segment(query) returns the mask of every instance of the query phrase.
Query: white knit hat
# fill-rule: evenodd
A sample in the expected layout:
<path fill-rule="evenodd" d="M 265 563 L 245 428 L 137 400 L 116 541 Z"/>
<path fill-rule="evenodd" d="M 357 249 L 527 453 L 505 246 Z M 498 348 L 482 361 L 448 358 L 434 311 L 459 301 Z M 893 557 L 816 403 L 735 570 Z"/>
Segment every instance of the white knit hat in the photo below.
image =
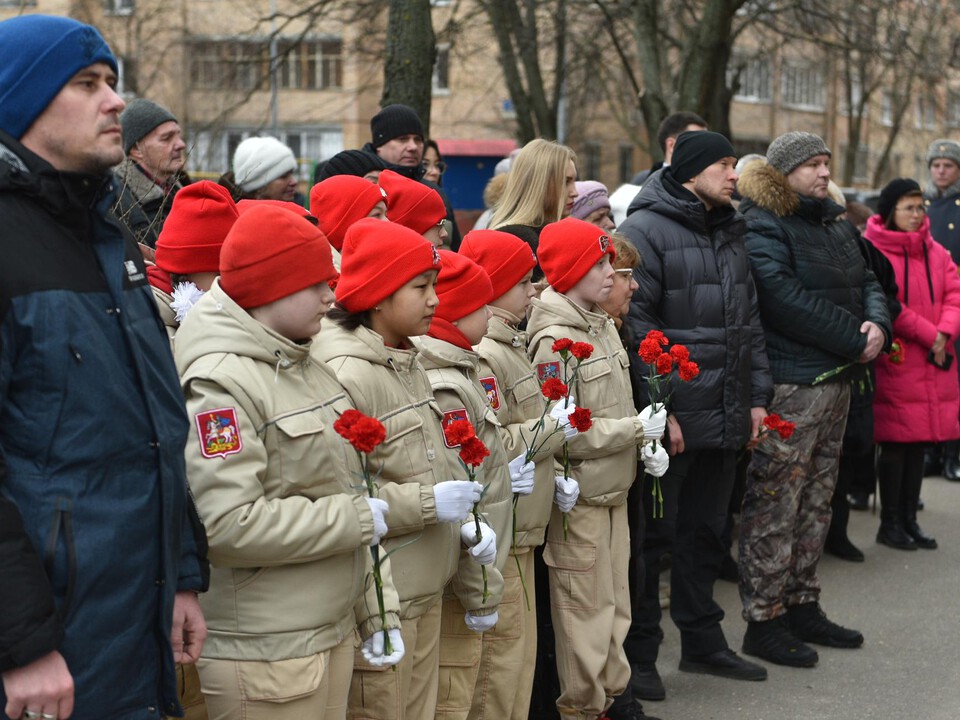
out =
<path fill-rule="evenodd" d="M 233 168 L 236 184 L 245 192 L 254 192 L 289 172 L 297 170 L 297 161 L 291 149 L 274 137 L 251 137 L 241 142 L 234 153 Z"/>

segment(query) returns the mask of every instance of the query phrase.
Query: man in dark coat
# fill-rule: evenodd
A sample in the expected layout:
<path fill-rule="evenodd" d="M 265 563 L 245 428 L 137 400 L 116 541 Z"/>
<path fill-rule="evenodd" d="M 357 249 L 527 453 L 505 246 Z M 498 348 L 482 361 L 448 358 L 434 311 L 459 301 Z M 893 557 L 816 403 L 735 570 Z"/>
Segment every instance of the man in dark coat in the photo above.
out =
<path fill-rule="evenodd" d="M 651 175 L 632 204 L 633 211 L 619 229 L 638 249 L 643 259 L 628 320 L 639 341 L 651 330 L 661 330 L 671 342 L 685 345 L 701 371 L 689 384 L 672 380 L 667 431 L 671 464 L 662 482 L 663 517 L 649 519 L 644 546 L 646 577 L 639 611 L 624 647 L 633 667 L 632 688 L 641 699 L 663 699 L 665 692 L 655 665 L 662 635 L 658 587 L 662 555 L 672 553 L 671 616 L 681 632 L 681 670 L 746 680 L 764 680 L 765 669 L 740 657 L 729 648 L 719 623 L 725 615 L 711 595 L 726 549 L 722 537 L 734 484 L 737 453 L 756 440 L 772 389 L 753 281 L 743 241 L 745 223 L 730 203 L 737 179 L 735 150 L 724 136 L 706 130 L 680 134 L 669 167 Z"/>
<path fill-rule="evenodd" d="M 110 212 L 117 198 L 110 168 L 123 159 L 119 114 L 125 105 L 115 91 L 118 64 L 95 28 L 64 17 L 25 15 L 0 22 L 0 318 L 0 706 L 9 718 L 151 720 L 183 712 L 177 697 L 174 661 L 195 662 L 207 633 L 195 592 L 205 590 L 204 535 L 187 494 L 184 454 L 188 422 L 171 353 L 147 283 L 145 269 L 135 241 Z"/>
<path fill-rule="evenodd" d="M 802 667 L 815 665 L 819 656 L 806 642 L 853 649 L 863 644 L 863 635 L 829 621 L 819 605 L 820 591 L 817 569 L 830 523 L 831 505 L 850 400 L 849 372 L 874 359 L 891 340 L 891 323 L 885 295 L 858 248 L 856 228 L 840 217 L 845 210 L 828 197 L 830 151 L 819 136 L 804 132 L 789 132 L 775 139 L 768 148 L 767 163 L 751 163 L 737 185 L 745 200 L 739 206 L 748 223 L 747 243 L 775 386 L 770 411 L 796 426 L 787 439 L 773 433 L 756 447 L 751 461 L 742 508 L 739 561 L 741 598 L 748 626 L 743 645 L 744 652 L 780 664 Z"/>

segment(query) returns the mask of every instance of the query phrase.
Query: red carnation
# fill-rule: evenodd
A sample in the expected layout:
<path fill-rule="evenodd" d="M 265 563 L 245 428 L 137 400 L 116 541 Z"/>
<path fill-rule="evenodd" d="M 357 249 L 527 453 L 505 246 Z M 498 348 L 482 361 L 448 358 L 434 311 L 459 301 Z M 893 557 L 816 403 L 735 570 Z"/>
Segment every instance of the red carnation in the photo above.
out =
<path fill-rule="evenodd" d="M 795 429 L 795 424 L 791 422 L 787 421 L 782 421 L 780 425 L 777 429 L 777 431 L 782 439 L 785 440 L 789 438 L 793 433 Z"/>
<path fill-rule="evenodd" d="M 345 439 L 358 451 L 362 453 L 371 453 L 377 446 L 383 442 L 386 436 L 385 428 L 381 422 L 375 418 L 367 416 L 354 409 L 349 409 L 343 413 L 339 419 L 334 423 L 334 430 Z"/>
<path fill-rule="evenodd" d="M 658 330 L 650 330 L 645 337 L 646 340 L 654 340 L 660 345 L 666 346 L 669 342 L 663 332 Z"/>
<path fill-rule="evenodd" d="M 771 430 L 777 430 L 779 426 L 783 421 L 778 414 L 770 414 L 765 416 L 762 422 L 764 426 Z"/>
<path fill-rule="evenodd" d="M 475 437 L 475 431 L 471 423 L 466 420 L 455 420 L 444 427 L 444 434 L 447 444 L 452 447 L 461 446 L 470 439 Z"/>
<path fill-rule="evenodd" d="M 549 400 L 556 401 L 566 396 L 569 390 L 568 386 L 556 378 L 550 378 L 545 380 L 541 387 L 542 394 Z"/>
<path fill-rule="evenodd" d="M 586 408 L 581 408 L 579 407 L 569 415 L 570 424 L 580 432 L 584 432 L 588 430 L 592 427 L 592 422 L 591 411 Z"/>
<path fill-rule="evenodd" d="M 485 445 L 480 439 L 474 435 L 462 441 L 459 456 L 466 465 L 475 467 L 480 465 L 486 457 L 491 454 Z M 461 423 L 467 421 L 457 421 Z"/>
<path fill-rule="evenodd" d="M 554 341 L 551 350 L 555 353 L 561 353 L 570 349 L 574 344 L 572 340 L 568 338 L 561 338 Z"/>
<path fill-rule="evenodd" d="M 570 353 L 579 361 L 583 361 L 589 358 L 593 352 L 594 348 L 591 344 L 583 342 L 574 342 L 570 348 Z"/>
<path fill-rule="evenodd" d="M 675 344 L 670 349 L 670 355 L 678 363 L 689 361 L 690 354 L 687 348 L 681 344 Z"/>
<path fill-rule="evenodd" d="M 661 353 L 656 361 L 657 374 L 662 375 L 667 375 L 672 371 L 673 365 L 673 359 L 669 353 Z"/>
<path fill-rule="evenodd" d="M 697 363 L 692 361 L 687 361 L 685 362 L 680 362 L 678 373 L 681 380 L 687 382 L 697 377 L 700 371 Z"/>
<path fill-rule="evenodd" d="M 649 336 L 641 342 L 639 348 L 638 353 L 642 361 L 647 364 L 652 364 L 656 362 L 661 353 L 661 347 L 659 341 L 655 338 L 650 338 Z"/>
<path fill-rule="evenodd" d="M 364 416 L 361 412 L 352 408 L 343 412 L 339 418 L 334 423 L 334 430 L 343 437 L 347 438 L 349 431 L 356 422 Z"/>

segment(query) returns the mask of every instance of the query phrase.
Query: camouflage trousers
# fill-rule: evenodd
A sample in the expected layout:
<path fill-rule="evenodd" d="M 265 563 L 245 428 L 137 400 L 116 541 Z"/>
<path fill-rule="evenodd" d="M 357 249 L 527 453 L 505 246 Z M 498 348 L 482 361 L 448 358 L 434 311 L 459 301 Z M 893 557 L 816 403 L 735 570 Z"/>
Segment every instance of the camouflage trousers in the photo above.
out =
<path fill-rule="evenodd" d="M 837 479 L 839 459 L 849 406 L 850 390 L 848 383 L 836 382 L 817 386 L 777 384 L 773 401 L 767 410 L 795 424 L 796 428 L 790 439 L 782 440 L 776 432 L 766 435 L 755 450 L 749 467 L 742 509 L 739 548 L 740 589 L 744 619 L 748 621 L 766 621 L 783 614 L 787 607 L 819 600 L 820 590 L 817 568 L 831 520 L 831 501 Z"/>

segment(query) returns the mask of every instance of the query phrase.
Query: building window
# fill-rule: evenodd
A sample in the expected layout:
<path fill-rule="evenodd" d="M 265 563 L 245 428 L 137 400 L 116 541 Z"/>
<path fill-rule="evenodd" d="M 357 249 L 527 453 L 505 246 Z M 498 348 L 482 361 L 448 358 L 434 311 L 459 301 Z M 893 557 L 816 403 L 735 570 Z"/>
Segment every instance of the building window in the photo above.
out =
<path fill-rule="evenodd" d="M 134 59 L 122 56 L 117 56 L 118 75 L 116 88 L 116 92 L 125 98 L 137 95 L 137 64 Z"/>
<path fill-rule="evenodd" d="M 795 63 L 785 63 L 782 70 L 781 85 L 781 97 L 784 105 L 812 111 L 822 111 L 824 107 L 824 95 L 823 74 L 820 68 L 810 65 Z"/>
<path fill-rule="evenodd" d="M 129 15 L 133 14 L 135 7 L 134 0 L 104 0 L 104 12 L 108 15 Z"/>
<path fill-rule="evenodd" d="M 949 127 L 955 128 L 960 127 L 960 90 L 951 90 L 948 92 L 947 105 L 947 123 Z"/>
<path fill-rule="evenodd" d="M 633 154 L 634 150 L 633 145 L 627 144 L 622 144 L 619 146 L 618 159 L 618 170 L 619 182 L 622 184 L 631 182 L 634 174 L 633 169 Z"/>
<path fill-rule="evenodd" d="M 884 91 L 881 100 L 881 124 L 886 127 L 892 127 L 894 120 L 894 99 L 891 91 Z"/>
<path fill-rule="evenodd" d="M 193 89 L 208 90 L 222 89 L 247 91 L 265 88 L 267 83 L 269 67 L 269 45 L 268 41 L 230 40 L 224 41 L 198 40 L 190 43 L 190 84 Z M 317 90 L 342 87 L 342 41 L 336 40 L 304 40 L 296 43 L 282 41 L 278 42 L 278 86 L 285 89 Z"/>
<path fill-rule="evenodd" d="M 583 171 L 580 176 L 583 180 L 594 180 L 599 179 L 601 163 L 601 145 L 596 142 L 586 142 L 584 148 L 584 164 Z"/>
<path fill-rule="evenodd" d="M 735 96 L 735 100 L 751 102 L 768 102 L 772 100 L 772 86 L 771 65 L 769 61 L 760 58 L 743 61 L 739 76 L 739 88 Z M 729 70 L 728 75 L 728 83 L 732 81 L 735 75 L 735 70 Z"/>
<path fill-rule="evenodd" d="M 437 46 L 437 54 L 432 75 L 432 92 L 435 94 L 447 94 L 449 91 L 449 76 L 450 44 L 441 44 Z"/>
<path fill-rule="evenodd" d="M 915 127 L 918 129 L 934 129 L 937 127 L 936 120 L 936 98 L 930 93 L 922 93 L 916 97 L 915 116 Z"/>
<path fill-rule="evenodd" d="M 232 157 L 238 145 L 246 138 L 262 134 L 253 128 L 230 128 L 218 132 L 209 130 L 186 131 L 193 144 L 189 157 L 190 171 L 198 177 L 216 178 L 231 169 Z M 277 133 L 278 138 L 294 151 L 298 164 L 298 176 L 301 181 L 309 182 L 313 175 L 313 169 L 317 163 L 330 157 L 343 149 L 343 130 L 332 128 L 324 129 L 311 128 L 307 129 L 285 128 Z"/>

